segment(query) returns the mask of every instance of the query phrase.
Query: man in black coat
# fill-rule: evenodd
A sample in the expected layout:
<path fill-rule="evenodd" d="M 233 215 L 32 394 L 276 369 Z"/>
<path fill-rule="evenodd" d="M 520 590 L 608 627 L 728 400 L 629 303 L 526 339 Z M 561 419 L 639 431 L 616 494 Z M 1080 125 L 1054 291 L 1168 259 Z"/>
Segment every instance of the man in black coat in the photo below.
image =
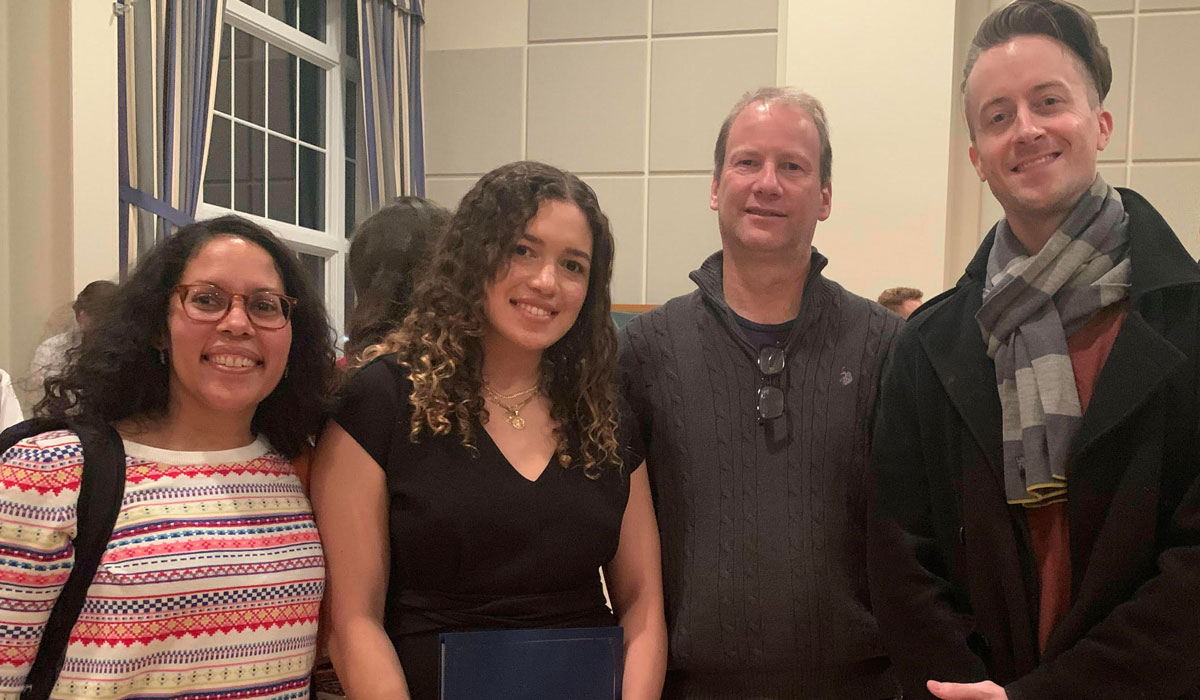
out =
<path fill-rule="evenodd" d="M 1200 270 L 1153 206 L 1131 190 L 1111 188 L 1096 174 L 1096 159 L 1112 132 L 1112 117 L 1103 107 L 1112 71 L 1092 18 L 1078 7 L 1054 0 L 1018 0 L 987 17 L 975 37 L 964 73 L 964 105 L 972 140 L 970 160 L 1004 208 L 1005 217 L 992 229 L 957 285 L 914 314 L 893 355 L 882 390 L 871 454 L 877 487 L 868 557 L 872 605 L 907 697 L 954 700 L 1145 699 L 1200 698 Z"/>

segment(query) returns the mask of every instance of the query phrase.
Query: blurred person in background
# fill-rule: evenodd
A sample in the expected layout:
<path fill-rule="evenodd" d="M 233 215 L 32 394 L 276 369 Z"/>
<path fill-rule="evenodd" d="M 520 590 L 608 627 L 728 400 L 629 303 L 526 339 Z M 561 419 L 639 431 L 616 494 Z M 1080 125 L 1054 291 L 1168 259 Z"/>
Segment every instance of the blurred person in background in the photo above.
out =
<path fill-rule="evenodd" d="M 922 305 L 923 293 L 920 289 L 908 287 L 895 287 L 882 291 L 877 302 L 907 320 L 914 311 Z"/>
<path fill-rule="evenodd" d="M 0 369 L 0 430 L 23 420 L 23 415 L 12 385 L 11 378 L 4 370 Z"/>
<path fill-rule="evenodd" d="M 97 280 L 86 285 L 79 293 L 72 306 L 75 322 L 72 328 L 44 340 L 36 349 L 30 371 L 36 389 L 40 391 L 46 378 L 61 371 L 66 365 L 68 351 L 79 346 L 82 334 L 90 324 L 91 320 L 111 303 L 117 290 L 117 284 L 106 280 Z"/>
<path fill-rule="evenodd" d="M 348 268 L 356 299 L 356 305 L 347 322 L 347 341 L 344 348 L 345 363 L 352 367 L 359 365 L 359 357 L 364 349 L 381 341 L 389 333 L 399 327 L 406 314 L 417 274 L 429 263 L 430 244 L 450 220 L 450 212 L 435 203 L 417 196 L 402 196 L 374 213 L 355 228 L 348 255 Z"/>

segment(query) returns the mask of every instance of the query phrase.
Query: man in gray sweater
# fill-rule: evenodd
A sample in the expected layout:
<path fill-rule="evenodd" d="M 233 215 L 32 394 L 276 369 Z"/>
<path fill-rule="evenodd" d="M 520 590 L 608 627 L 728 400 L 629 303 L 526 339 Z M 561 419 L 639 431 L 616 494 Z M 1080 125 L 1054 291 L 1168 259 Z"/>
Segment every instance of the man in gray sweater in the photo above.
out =
<path fill-rule="evenodd" d="M 762 88 L 736 103 L 718 134 L 710 207 L 717 212 L 723 246 L 690 275 L 699 288 L 633 320 L 622 333 L 623 388 L 638 424 L 637 447 L 646 458 L 661 531 L 670 659 L 664 698 L 730 698 L 879 699 L 895 697 L 896 686 L 869 607 L 864 559 L 865 476 L 871 415 L 882 365 L 902 325 L 900 318 L 822 276 L 827 260 L 811 246 L 816 223 L 829 217 L 831 202 L 831 153 L 824 111 L 816 98 L 791 88 Z"/>

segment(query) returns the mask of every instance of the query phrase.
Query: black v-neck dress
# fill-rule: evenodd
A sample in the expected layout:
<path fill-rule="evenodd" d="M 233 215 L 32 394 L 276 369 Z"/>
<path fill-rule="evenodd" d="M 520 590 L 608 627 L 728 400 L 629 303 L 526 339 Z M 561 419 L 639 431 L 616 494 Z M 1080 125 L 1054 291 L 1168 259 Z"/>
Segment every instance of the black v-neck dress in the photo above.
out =
<path fill-rule="evenodd" d="M 390 355 L 364 366 L 347 383 L 333 418 L 385 469 L 389 501 L 390 571 L 384 624 L 403 665 L 413 700 L 438 697 L 438 633 L 449 631 L 543 627 L 614 626 L 615 617 L 605 604 L 598 569 L 614 557 L 629 489 L 629 473 L 638 466 L 641 460 L 628 450 L 622 451 L 623 469 L 606 469 L 600 479 L 588 479 L 580 468 L 564 469 L 555 460 L 532 482 L 517 472 L 477 421 L 473 435 L 479 455 L 473 456 L 456 434 L 435 437 L 423 432 L 418 443 L 410 441 L 411 387 L 406 370 Z"/>

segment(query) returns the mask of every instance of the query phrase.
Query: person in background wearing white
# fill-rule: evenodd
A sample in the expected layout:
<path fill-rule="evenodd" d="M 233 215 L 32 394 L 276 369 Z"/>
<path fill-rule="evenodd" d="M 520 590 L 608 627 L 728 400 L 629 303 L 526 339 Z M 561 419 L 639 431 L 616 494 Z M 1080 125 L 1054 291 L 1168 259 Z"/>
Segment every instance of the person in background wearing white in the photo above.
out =
<path fill-rule="evenodd" d="M 46 339 L 36 348 L 30 371 L 32 378 L 39 391 L 46 377 L 61 371 L 66 365 L 66 355 L 68 351 L 79 346 L 82 334 L 96 314 L 112 302 L 118 286 L 109 280 L 98 280 L 90 283 L 81 290 L 72 306 L 75 319 L 75 326 L 63 332 Z"/>
<path fill-rule="evenodd" d="M 22 411 L 12 386 L 11 378 L 4 370 L 0 369 L 0 431 L 23 420 Z"/>

